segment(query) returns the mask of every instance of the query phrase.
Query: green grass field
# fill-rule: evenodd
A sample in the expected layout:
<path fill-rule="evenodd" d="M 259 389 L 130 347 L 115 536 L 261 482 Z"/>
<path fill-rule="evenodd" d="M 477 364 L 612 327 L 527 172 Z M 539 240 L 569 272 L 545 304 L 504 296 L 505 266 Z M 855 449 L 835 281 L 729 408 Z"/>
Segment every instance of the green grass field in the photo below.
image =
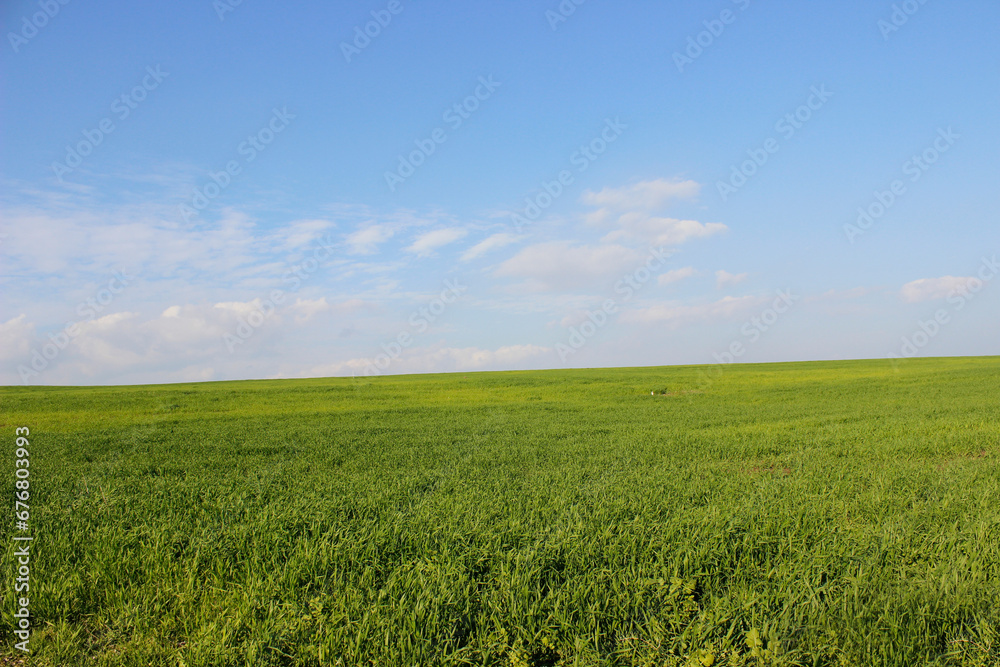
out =
<path fill-rule="evenodd" d="M 911 360 L 894 369 L 885 361 L 492 373 L 94 388 L 0 387 L 6 497 L 13 516 L 15 427 L 30 427 L 32 656 L 29 665 L 859 665 L 1000 665 L 1000 357 Z M 14 664 L 15 557 L 13 521 L 3 521 L 4 562 L 0 664 Z"/>

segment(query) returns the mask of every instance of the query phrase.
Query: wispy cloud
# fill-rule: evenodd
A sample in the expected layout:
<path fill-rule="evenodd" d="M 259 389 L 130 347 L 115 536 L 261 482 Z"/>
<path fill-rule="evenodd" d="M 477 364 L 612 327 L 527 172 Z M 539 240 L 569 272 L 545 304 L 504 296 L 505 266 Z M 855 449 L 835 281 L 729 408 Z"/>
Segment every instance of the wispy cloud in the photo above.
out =
<path fill-rule="evenodd" d="M 659 275 L 658 280 L 658 284 L 662 286 L 678 282 L 685 279 L 696 275 L 697 271 L 691 266 L 667 271 Z"/>
<path fill-rule="evenodd" d="M 970 283 L 977 279 L 970 277 L 964 277 L 944 276 L 937 278 L 919 279 L 908 283 L 902 287 L 900 294 L 904 301 L 911 303 L 940 299 L 945 298 L 957 290 L 967 289 Z"/>
<path fill-rule="evenodd" d="M 349 251 L 353 254 L 365 255 L 374 253 L 378 250 L 378 246 L 390 239 L 394 235 L 395 231 L 390 225 L 384 224 L 369 224 L 347 235 L 345 241 L 348 247 Z"/>
<path fill-rule="evenodd" d="M 706 223 L 663 216 L 662 211 L 670 204 L 678 200 L 688 200 L 697 198 L 701 185 L 693 181 L 658 179 L 618 188 L 606 188 L 598 192 L 587 191 L 582 198 L 583 203 L 598 208 L 584 217 L 588 223 L 603 226 L 611 225 L 618 228 L 609 232 L 602 240 L 609 243 L 622 242 L 640 242 L 658 246 L 672 246 L 681 244 L 689 240 L 721 233 L 728 229 L 721 223 Z"/>
<path fill-rule="evenodd" d="M 522 367 L 532 361 L 547 358 L 551 353 L 551 348 L 530 344 L 519 344 L 503 346 L 493 349 L 474 347 L 450 347 L 414 348 L 407 351 L 397 360 L 393 361 L 393 372 L 408 373 L 512 369 Z M 341 376 L 351 374 L 362 375 L 373 362 L 371 358 L 354 358 L 345 361 L 315 366 L 299 375 L 310 377 Z"/>
<path fill-rule="evenodd" d="M 620 228 L 607 234 L 602 240 L 607 242 L 638 241 L 657 246 L 676 246 L 693 239 L 707 237 L 727 231 L 726 225 L 719 223 L 704 224 L 693 220 L 683 220 L 672 218 L 651 216 L 644 212 L 631 212 L 622 215 L 617 219 Z"/>
<path fill-rule="evenodd" d="M 726 287 L 736 285 L 746 280 L 749 274 L 747 273 L 734 274 L 724 270 L 719 270 L 715 272 L 716 280 L 716 285 L 718 289 L 722 289 Z"/>
<path fill-rule="evenodd" d="M 659 323 L 675 329 L 685 325 L 712 321 L 733 319 L 748 312 L 766 300 L 755 296 L 734 297 L 728 296 L 719 300 L 705 304 L 687 305 L 677 303 L 661 304 L 624 312 L 621 317 L 622 322 L 651 323 Z"/>
<path fill-rule="evenodd" d="M 497 233 L 476 244 L 464 252 L 461 257 L 461 261 L 470 261 L 492 251 L 514 243 L 518 240 L 517 236 L 507 233 Z"/>
<path fill-rule="evenodd" d="M 438 229 L 419 235 L 405 251 L 414 253 L 422 257 L 432 255 L 437 249 L 455 242 L 467 235 L 468 231 L 462 228 L 453 227 L 449 228 Z"/>
<path fill-rule="evenodd" d="M 675 200 L 689 200 L 697 197 L 702 186 L 693 180 L 680 180 L 658 179 L 657 180 L 643 181 L 630 186 L 614 188 L 605 188 L 598 192 L 586 191 L 582 198 L 583 203 L 599 209 L 587 216 L 589 222 L 600 224 L 610 220 L 616 212 L 639 210 L 650 212 L 661 210 L 668 204 Z"/>
<path fill-rule="evenodd" d="M 634 249 L 615 244 L 587 245 L 577 244 L 567 241 L 554 241 L 532 245 L 522 249 L 514 256 L 500 264 L 494 274 L 499 277 L 525 278 L 524 288 L 533 291 L 560 290 L 577 291 L 594 287 L 609 279 L 620 277 L 623 272 L 633 269 L 645 259 L 645 255 Z"/>

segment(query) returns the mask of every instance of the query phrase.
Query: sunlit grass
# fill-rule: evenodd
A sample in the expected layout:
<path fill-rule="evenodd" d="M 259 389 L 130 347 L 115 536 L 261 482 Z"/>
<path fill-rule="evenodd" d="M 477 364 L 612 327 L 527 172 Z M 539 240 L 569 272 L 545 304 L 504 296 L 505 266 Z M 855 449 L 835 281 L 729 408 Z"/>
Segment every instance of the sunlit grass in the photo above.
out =
<path fill-rule="evenodd" d="M 33 665 L 997 665 L 1000 655 L 1000 358 L 912 360 L 895 369 L 882 361 L 760 365 L 467 374 L 102 388 L 0 388 L 3 430 L 12 444 L 14 426 L 31 427 L 33 567 Z M 13 655 L 13 591 L 4 584 L 0 656 Z M 14 578 L 8 547 L 4 581 Z M 10 545 L 11 525 L 3 522 L 4 545 Z"/>

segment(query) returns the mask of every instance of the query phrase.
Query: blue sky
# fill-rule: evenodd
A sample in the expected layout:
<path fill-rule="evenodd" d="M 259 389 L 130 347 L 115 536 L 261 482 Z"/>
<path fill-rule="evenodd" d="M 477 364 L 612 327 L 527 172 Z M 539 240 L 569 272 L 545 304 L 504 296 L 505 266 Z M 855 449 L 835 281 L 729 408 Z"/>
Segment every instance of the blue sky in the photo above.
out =
<path fill-rule="evenodd" d="M 899 357 L 996 354 L 1000 290 L 996 283 L 1000 81 L 999 6 L 987 0 L 799 3 L 720 0 L 708 3 L 442 2 L 272 3 L 199 0 L 159 5 L 38 1 L 4 3 L 0 87 L 0 280 L 0 384 L 92 384 L 480 370 Z"/>

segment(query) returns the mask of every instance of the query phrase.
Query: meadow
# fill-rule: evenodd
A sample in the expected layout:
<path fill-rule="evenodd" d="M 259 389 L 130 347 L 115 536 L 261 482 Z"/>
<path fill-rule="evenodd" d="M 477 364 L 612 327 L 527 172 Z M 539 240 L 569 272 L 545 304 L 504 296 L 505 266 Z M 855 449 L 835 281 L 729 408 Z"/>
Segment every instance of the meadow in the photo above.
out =
<path fill-rule="evenodd" d="M 0 430 L 4 439 L 3 482 L 13 515 L 15 427 L 30 427 L 32 564 L 31 568 L 32 666 L 393 665 L 605 665 L 1000 666 L 1000 357 L 883 361 L 481 373 L 87 388 L 0 387 Z M 3 521 L 0 664 L 22 664 L 13 633 L 15 559 L 12 521 Z"/>

